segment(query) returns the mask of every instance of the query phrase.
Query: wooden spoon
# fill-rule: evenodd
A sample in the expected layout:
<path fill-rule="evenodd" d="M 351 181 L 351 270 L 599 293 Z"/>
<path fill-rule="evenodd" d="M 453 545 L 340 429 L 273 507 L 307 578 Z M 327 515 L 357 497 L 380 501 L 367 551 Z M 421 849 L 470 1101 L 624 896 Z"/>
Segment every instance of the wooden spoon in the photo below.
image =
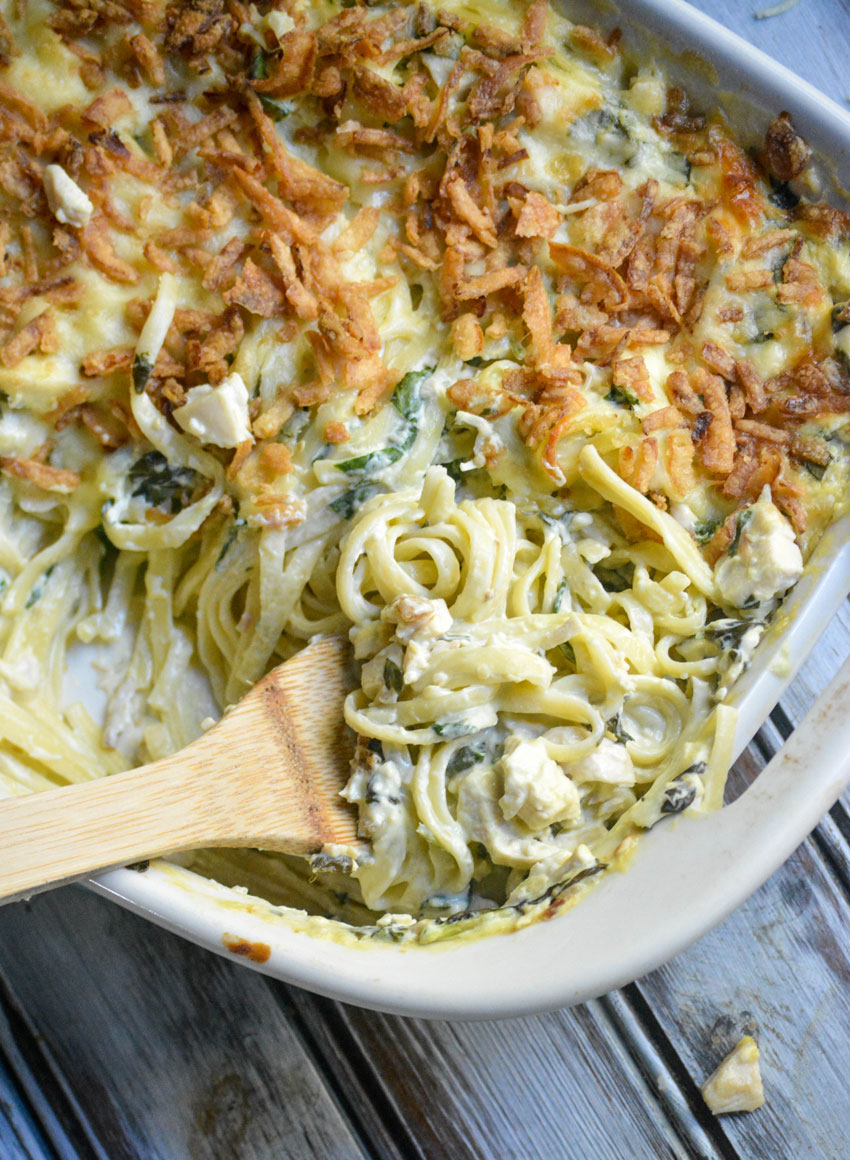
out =
<path fill-rule="evenodd" d="M 250 847 L 299 854 L 315 853 L 326 843 L 352 844 L 357 842 L 355 812 L 338 796 L 348 777 L 354 737 L 343 721 L 343 699 L 354 683 L 348 672 L 348 646 L 342 637 L 321 638 L 266 676 L 224 718 L 188 747 L 166 758 L 128 772 L 0 802 L 0 903 L 99 871 L 170 852 L 208 846 Z"/>

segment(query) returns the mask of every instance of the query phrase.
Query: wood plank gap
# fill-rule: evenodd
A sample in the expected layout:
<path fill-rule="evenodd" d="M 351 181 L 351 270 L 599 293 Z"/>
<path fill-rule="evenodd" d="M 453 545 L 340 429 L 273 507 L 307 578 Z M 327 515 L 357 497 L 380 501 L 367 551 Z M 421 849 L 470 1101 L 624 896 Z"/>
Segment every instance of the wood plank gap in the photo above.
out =
<path fill-rule="evenodd" d="M 4 1160 L 62 1160 L 43 1135 L 30 1102 L 25 1093 L 21 1091 L 1 1049 L 0 1052 L 0 1146 Z"/>
<path fill-rule="evenodd" d="M 795 727 L 791 720 L 780 703 L 775 706 L 770 715 L 770 719 L 781 736 L 783 741 L 787 741 L 793 732 Z"/>
<path fill-rule="evenodd" d="M 329 1093 L 367 1153 L 378 1160 L 427 1160 L 385 1088 L 372 1064 L 352 1035 L 336 1002 L 269 979 L 268 983 L 277 1001 L 284 1010 L 307 1053 L 312 1057 Z"/>
<path fill-rule="evenodd" d="M 847 822 L 847 815 L 839 803 L 820 822 L 809 838 L 820 859 L 824 864 L 850 904 L 850 844 L 845 830 L 837 819 L 842 818 Z"/>
<path fill-rule="evenodd" d="M 625 997 L 621 990 L 612 992 L 587 1005 L 598 1007 L 608 1026 L 610 1034 L 618 1040 L 635 1064 L 658 1107 L 690 1160 L 697 1157 L 701 1160 L 715 1160 L 717 1154 L 712 1141 L 695 1119 L 686 1096 Z"/>
<path fill-rule="evenodd" d="M 60 1070 L 52 1059 L 17 1000 L 5 976 L 0 971 L 0 1052 L 9 1072 L 15 1079 L 31 1117 L 50 1146 L 55 1160 L 111 1160 L 99 1144 Z"/>
<path fill-rule="evenodd" d="M 665 1110 L 668 1118 L 676 1127 L 684 1143 L 693 1150 L 693 1156 L 713 1160 L 742 1160 L 741 1155 L 730 1141 L 717 1118 L 710 1112 L 695 1081 L 689 1073 L 662 1025 L 642 993 L 639 982 L 629 984 L 618 992 L 613 992 L 600 1001 L 608 1006 L 614 1020 L 619 1024 L 622 1037 Z"/>
<path fill-rule="evenodd" d="M 757 733 L 750 744 L 755 748 L 763 760 L 765 765 L 770 761 L 781 744 L 781 737 L 778 746 L 770 735 L 776 731 L 770 728 L 770 721 L 757 732 Z"/>

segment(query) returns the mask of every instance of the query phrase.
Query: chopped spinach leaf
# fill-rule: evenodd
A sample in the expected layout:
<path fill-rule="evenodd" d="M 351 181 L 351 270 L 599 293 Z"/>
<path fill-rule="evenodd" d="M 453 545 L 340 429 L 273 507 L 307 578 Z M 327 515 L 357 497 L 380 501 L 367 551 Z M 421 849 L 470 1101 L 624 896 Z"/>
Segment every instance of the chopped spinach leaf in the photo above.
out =
<path fill-rule="evenodd" d="M 613 386 L 605 396 L 606 400 L 619 406 L 623 406 L 632 409 L 637 405 L 638 401 L 637 397 L 617 386 Z"/>
<path fill-rule="evenodd" d="M 386 792 L 386 781 L 374 773 L 367 781 L 365 800 L 368 804 L 379 802 L 384 802 L 390 804 L 399 804 L 401 799 L 394 794 Z"/>
<path fill-rule="evenodd" d="M 296 107 L 296 102 L 292 100 L 277 100 L 262 94 L 258 94 L 262 107 L 271 120 L 276 122 L 285 118 L 291 114 Z"/>
<path fill-rule="evenodd" d="M 402 669 L 392 660 L 388 657 L 385 661 L 383 671 L 383 683 L 387 689 L 399 694 L 403 691 L 404 681 Z"/>
<path fill-rule="evenodd" d="M 730 618 L 722 618 L 711 622 L 705 626 L 704 632 L 706 636 L 716 642 L 722 650 L 727 651 L 739 649 L 744 636 L 750 629 L 759 625 L 761 621 Z"/>
<path fill-rule="evenodd" d="M 432 727 L 434 732 L 439 736 L 449 740 L 472 734 L 479 731 L 479 726 L 461 718 L 459 719 L 448 719 L 442 722 L 435 722 Z"/>
<path fill-rule="evenodd" d="M 397 461 L 414 445 L 418 432 L 418 421 L 421 411 L 420 387 L 422 380 L 432 373 L 433 368 L 427 368 L 420 371 L 410 372 L 404 376 L 396 388 L 392 398 L 393 405 L 406 422 L 400 437 L 388 446 L 350 459 L 336 463 L 337 469 L 351 475 L 359 474 L 367 470 L 371 473 L 377 472 Z"/>
<path fill-rule="evenodd" d="M 350 519 L 354 513 L 362 504 L 379 490 L 375 484 L 362 483 L 347 491 L 329 503 L 329 508 L 345 519 Z"/>
<path fill-rule="evenodd" d="M 803 460 L 804 469 L 817 480 L 823 479 L 829 464 L 822 464 L 807 460 Z"/>
<path fill-rule="evenodd" d="M 224 560 L 229 550 L 237 538 L 240 527 L 245 526 L 245 520 L 241 519 L 237 519 L 229 530 L 228 534 L 216 560 L 214 567 L 216 571 L 221 571 L 220 566 Z"/>
<path fill-rule="evenodd" d="M 618 713 L 617 715 L 606 722 L 606 727 L 615 737 L 617 741 L 621 743 L 634 740 L 631 734 L 629 734 L 621 724 L 622 713 Z"/>
<path fill-rule="evenodd" d="M 692 804 L 696 796 L 696 787 L 681 780 L 687 774 L 702 774 L 707 766 L 703 761 L 690 767 L 671 781 L 665 789 L 660 808 L 661 814 L 673 814 L 682 812 Z"/>
<path fill-rule="evenodd" d="M 629 563 L 618 569 L 609 569 L 598 565 L 594 571 L 597 578 L 607 592 L 614 593 L 625 591 L 632 587 L 634 576 L 634 566 Z"/>
<path fill-rule="evenodd" d="M 48 580 L 54 570 L 55 565 L 50 565 L 36 582 L 27 598 L 24 606 L 26 610 L 34 605 L 40 598 L 43 594 Z"/>
<path fill-rule="evenodd" d="M 739 548 L 741 536 L 743 530 L 752 518 L 752 508 L 746 508 L 738 515 L 736 523 L 736 528 L 733 539 L 729 546 L 727 553 L 730 558 L 735 556 Z"/>
<path fill-rule="evenodd" d="M 721 524 L 722 520 L 718 518 L 704 521 L 698 521 L 694 527 L 694 536 L 701 545 L 705 545 L 710 541 Z"/>
<path fill-rule="evenodd" d="M 566 578 L 562 578 L 559 584 L 553 601 L 552 608 L 553 613 L 556 613 L 560 611 L 563 600 L 567 587 L 567 582 Z"/>
<path fill-rule="evenodd" d="M 143 392 L 152 374 L 154 368 L 154 364 L 148 355 L 141 353 L 137 353 L 134 358 L 131 372 L 134 389 L 137 394 Z"/>
<path fill-rule="evenodd" d="M 254 80 L 266 79 L 268 74 L 266 55 L 261 50 L 257 50 L 251 62 L 248 74 L 249 79 Z"/>
<path fill-rule="evenodd" d="M 750 340 L 753 343 L 760 344 L 772 340 L 774 337 L 774 331 L 760 331 L 755 337 Z"/>
<path fill-rule="evenodd" d="M 575 666 L 577 662 L 574 647 L 570 642 L 563 642 L 559 647 L 561 652 L 565 656 L 567 660 Z"/>
<path fill-rule="evenodd" d="M 798 195 L 793 192 L 787 182 L 782 182 L 777 180 L 771 176 L 770 179 L 771 192 L 768 194 L 768 198 L 771 203 L 781 209 L 788 210 L 795 208 L 799 203 L 800 199 Z"/>
<path fill-rule="evenodd" d="M 352 870 L 352 859 L 345 855 L 335 855 L 319 852 L 310 857 L 310 866 L 312 874 L 331 872 L 336 872 L 347 874 Z"/>
<path fill-rule="evenodd" d="M 129 480 L 135 486 L 131 494 L 144 499 L 149 506 L 162 509 L 171 514 L 175 514 L 189 504 L 200 480 L 200 476 L 193 469 L 183 466 L 172 466 L 159 451 L 150 451 L 139 458 L 129 469 Z"/>
<path fill-rule="evenodd" d="M 469 769 L 485 760 L 487 756 L 487 750 L 481 746 L 470 745 L 461 747 L 454 752 L 447 765 L 446 776 L 450 778 Z"/>
<path fill-rule="evenodd" d="M 461 464 L 465 461 L 459 458 L 443 464 L 450 478 L 456 483 L 461 482 L 465 474 L 461 468 Z"/>
<path fill-rule="evenodd" d="M 421 409 L 421 387 L 423 383 L 433 372 L 433 366 L 416 371 L 411 371 L 404 375 L 396 387 L 391 400 L 397 411 L 410 423 L 414 423 L 418 420 Z"/>
<path fill-rule="evenodd" d="M 348 474 L 358 474 L 367 469 L 377 471 L 401 458 L 405 448 L 401 446 L 390 446 L 385 448 L 376 450 L 351 459 L 341 461 L 336 464 L 337 469 Z"/>

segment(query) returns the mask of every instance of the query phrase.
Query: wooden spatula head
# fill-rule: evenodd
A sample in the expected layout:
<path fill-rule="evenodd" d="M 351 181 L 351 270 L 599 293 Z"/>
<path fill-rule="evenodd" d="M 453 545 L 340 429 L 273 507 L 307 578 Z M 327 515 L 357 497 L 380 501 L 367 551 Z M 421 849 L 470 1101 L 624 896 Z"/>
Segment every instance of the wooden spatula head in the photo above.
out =
<path fill-rule="evenodd" d="M 313 853 L 327 843 L 348 844 L 356 842 L 356 812 L 339 796 L 349 777 L 355 737 L 343 720 L 343 700 L 356 682 L 350 661 L 350 646 L 341 636 L 319 638 L 299 654 L 267 675 L 203 738 L 203 747 L 230 753 L 239 766 L 236 782 L 252 804 L 250 817 L 242 816 L 240 824 L 251 829 L 250 841 L 219 840 L 208 844 L 247 845 L 293 853 Z"/>
<path fill-rule="evenodd" d="M 0 901 L 7 901 L 105 869 L 180 850 L 209 846 L 247 847 L 309 855 L 327 844 L 349 845 L 357 843 L 355 811 L 339 796 L 349 775 L 354 738 L 343 719 L 344 697 L 357 682 L 350 670 L 348 644 L 340 637 L 321 638 L 271 673 L 202 737 L 182 751 L 142 768 L 85 783 L 0 802 Z"/>

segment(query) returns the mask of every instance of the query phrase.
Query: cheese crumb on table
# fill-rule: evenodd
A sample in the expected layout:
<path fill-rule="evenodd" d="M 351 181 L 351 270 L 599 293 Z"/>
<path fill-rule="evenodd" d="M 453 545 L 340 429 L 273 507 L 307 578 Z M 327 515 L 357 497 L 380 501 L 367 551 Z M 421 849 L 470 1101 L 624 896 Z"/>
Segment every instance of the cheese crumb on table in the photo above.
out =
<path fill-rule="evenodd" d="M 701 1087 L 702 1096 L 710 1110 L 716 1115 L 755 1110 L 763 1105 L 764 1097 L 759 1065 L 759 1049 L 752 1036 L 744 1036 Z"/>

